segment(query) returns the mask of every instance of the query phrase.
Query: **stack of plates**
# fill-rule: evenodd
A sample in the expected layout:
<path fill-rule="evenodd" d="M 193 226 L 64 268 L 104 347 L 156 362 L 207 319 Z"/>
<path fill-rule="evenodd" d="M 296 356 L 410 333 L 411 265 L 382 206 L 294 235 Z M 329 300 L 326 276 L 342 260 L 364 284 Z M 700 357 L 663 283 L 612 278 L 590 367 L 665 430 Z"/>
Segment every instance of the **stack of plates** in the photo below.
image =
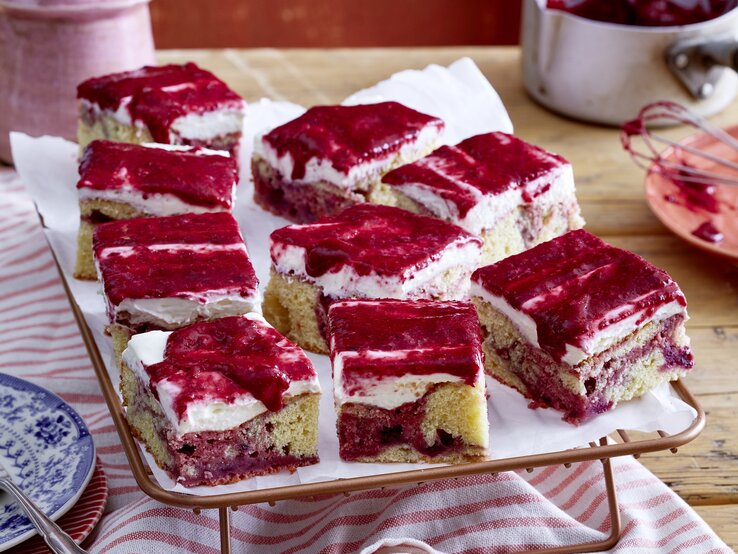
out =
<path fill-rule="evenodd" d="M 0 463 L 27 495 L 53 520 L 61 519 L 59 523 L 75 540 L 80 541 L 87 536 L 101 516 L 107 497 L 107 482 L 101 468 L 96 466 L 95 448 L 89 431 L 80 416 L 67 404 L 53 393 L 26 381 L 0 373 Z M 10 495 L 0 490 L 0 551 L 4 551 L 23 542 L 22 551 L 28 553 L 43 547 L 39 537 L 25 543 L 35 532 L 34 528 Z"/>

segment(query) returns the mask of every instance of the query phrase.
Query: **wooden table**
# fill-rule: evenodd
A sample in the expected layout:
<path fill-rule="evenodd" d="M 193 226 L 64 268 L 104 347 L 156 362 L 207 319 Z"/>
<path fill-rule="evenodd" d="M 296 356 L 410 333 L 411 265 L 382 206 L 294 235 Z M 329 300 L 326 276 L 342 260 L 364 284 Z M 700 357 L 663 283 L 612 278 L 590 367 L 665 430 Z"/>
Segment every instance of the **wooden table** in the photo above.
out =
<path fill-rule="evenodd" d="M 696 509 L 729 545 L 738 549 L 738 329 L 738 268 L 698 251 L 672 235 L 648 210 L 643 193 L 643 174 L 620 148 L 617 130 L 568 121 L 533 104 L 523 89 L 519 67 L 519 48 L 509 47 L 481 48 L 365 49 L 313 50 L 174 50 L 158 52 L 160 62 L 181 62 L 191 60 L 214 72 L 251 102 L 264 96 L 309 105 L 339 102 L 353 91 L 373 84 L 404 68 L 421 68 L 431 63 L 447 64 L 462 56 L 471 56 L 503 98 L 519 136 L 563 155 L 573 163 L 578 195 L 588 230 L 619 246 L 633 250 L 669 272 L 678 281 L 687 296 L 691 318 L 688 327 L 696 356 L 697 368 L 687 381 L 707 411 L 707 428 L 697 440 L 683 448 L 677 456 L 668 453 L 643 456 L 642 462 Z M 738 101 L 715 119 L 718 124 L 738 123 Z"/>

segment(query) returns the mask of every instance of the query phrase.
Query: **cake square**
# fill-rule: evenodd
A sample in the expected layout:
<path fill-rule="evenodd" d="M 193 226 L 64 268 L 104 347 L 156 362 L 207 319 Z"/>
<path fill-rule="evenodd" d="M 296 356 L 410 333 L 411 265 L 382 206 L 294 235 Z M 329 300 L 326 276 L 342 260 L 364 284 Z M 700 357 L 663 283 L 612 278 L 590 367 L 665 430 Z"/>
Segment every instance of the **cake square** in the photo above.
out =
<path fill-rule="evenodd" d="M 103 138 L 126 143 L 140 143 L 155 142 L 167 144 L 200 146 L 218 150 L 226 150 L 235 156 L 241 136 L 246 105 L 243 99 L 211 73 L 200 68 L 192 62 L 181 65 L 145 66 L 136 70 L 111 74 L 86 80 L 78 86 L 79 114 L 78 141 L 81 149 L 93 140 Z"/>
<path fill-rule="evenodd" d="M 443 146 L 424 158 L 393 170 L 385 175 L 375 198 L 378 202 L 401 207 L 417 213 L 435 216 L 455 224 L 484 239 L 482 262 L 487 265 L 584 225 L 576 198 L 572 167 L 565 159 L 506 133 L 493 132 L 471 137 L 454 146 Z"/>
<path fill-rule="evenodd" d="M 319 106 L 311 108 L 299 117 L 256 138 L 252 166 L 255 189 L 254 196 L 256 203 L 273 213 L 299 223 L 312 222 L 321 217 L 334 215 L 349 206 L 371 200 L 383 174 L 395 167 L 415 160 L 429 153 L 438 145 L 444 125 L 440 119 L 416 111 L 396 102 L 383 102 L 378 104 L 347 106 Z"/>
<path fill-rule="evenodd" d="M 189 214 L 157 218 L 130 219 L 100 224 L 95 229 L 93 240 L 93 254 L 97 272 L 100 277 L 116 354 L 119 356 L 131 335 L 150 330 L 173 330 L 198 321 L 259 311 L 258 281 L 237 223 L 228 212 L 201 214 Z"/>
<path fill-rule="evenodd" d="M 264 299 L 264 313 L 267 320 L 284 334 L 304 348 L 321 353 L 328 353 L 326 338 L 327 307 L 336 300 L 354 298 L 378 298 L 454 300 L 463 298 L 468 290 L 470 273 L 478 266 L 482 241 L 456 226 L 438 219 L 414 214 L 397 208 L 370 204 L 360 204 L 347 209 L 337 216 L 325 218 L 314 224 L 292 225 L 274 231 L 270 237 L 271 273 Z"/>
<path fill-rule="evenodd" d="M 146 446 L 161 467 L 183 486 L 224 484 L 254 476 L 317 463 L 318 411 L 320 388 L 315 370 L 303 351 L 283 337 L 256 313 L 201 322 L 175 331 L 151 331 L 133 336 L 123 354 L 121 388 L 127 419 L 134 433 Z"/>
<path fill-rule="evenodd" d="M 334 303 L 329 310 L 329 328 L 340 457 L 348 461 L 377 462 L 436 462 L 455 463 L 484 458 L 488 444 L 488 428 L 485 380 L 479 323 L 473 306 L 466 302 L 383 300 L 350 300 Z"/>
<path fill-rule="evenodd" d="M 193 147 L 177 147 L 149 144 L 143 146 L 96 139 L 85 148 L 79 168 L 80 179 L 77 184 L 80 206 L 80 224 L 75 277 L 93 280 L 97 278 L 92 257 L 92 237 L 95 225 L 106 221 L 144 217 L 224 211 L 231 211 L 238 179 L 238 169 L 235 160 L 225 152 Z"/>
<path fill-rule="evenodd" d="M 532 401 L 531 407 L 546 406 L 562 411 L 565 421 L 577 424 L 614 407 L 619 402 L 640 396 L 657 385 L 683 376 L 694 364 L 685 325 L 688 318 L 685 296 L 668 274 L 635 254 L 609 245 L 584 230 L 575 230 L 555 239 L 476 271 L 472 277 L 471 294 L 485 334 L 484 348 L 488 374 L 517 389 Z"/>

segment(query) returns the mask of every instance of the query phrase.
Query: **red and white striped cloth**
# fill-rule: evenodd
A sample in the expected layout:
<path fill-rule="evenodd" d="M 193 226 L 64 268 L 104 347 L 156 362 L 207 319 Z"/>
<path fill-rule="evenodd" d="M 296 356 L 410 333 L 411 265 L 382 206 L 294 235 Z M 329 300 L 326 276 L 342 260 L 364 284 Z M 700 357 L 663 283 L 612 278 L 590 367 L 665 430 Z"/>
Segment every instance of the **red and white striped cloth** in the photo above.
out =
<path fill-rule="evenodd" d="M 595 462 L 576 465 L 569 470 L 560 466 L 537 470 L 531 474 L 509 473 L 427 483 L 421 486 L 387 490 L 372 490 L 351 495 L 281 502 L 274 506 L 260 505 L 244 506 L 232 515 L 233 552 L 374 552 L 379 541 L 409 537 L 430 545 L 420 552 L 506 552 L 604 539 L 610 525 L 601 465 Z M 142 494 L 134 482 L 62 288 L 30 198 L 12 170 L 0 171 L 0 371 L 25 378 L 52 390 L 76 408 L 90 428 L 109 480 L 110 496 L 105 516 L 84 545 L 94 554 L 119 553 L 188 552 L 214 554 L 220 551 L 217 512 L 204 510 L 200 515 L 159 504 Z M 624 529 L 616 551 L 703 552 L 731 552 L 689 506 L 637 462 L 629 458 L 614 461 Z M 411 552 L 410 543 L 392 551 Z"/>

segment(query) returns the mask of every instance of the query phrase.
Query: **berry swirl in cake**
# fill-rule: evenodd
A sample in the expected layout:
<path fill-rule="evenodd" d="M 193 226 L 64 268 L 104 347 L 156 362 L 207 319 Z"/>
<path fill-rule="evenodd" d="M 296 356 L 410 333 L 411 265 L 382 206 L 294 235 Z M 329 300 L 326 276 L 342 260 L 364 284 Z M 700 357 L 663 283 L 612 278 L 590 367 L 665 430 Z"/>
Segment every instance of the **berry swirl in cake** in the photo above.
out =
<path fill-rule="evenodd" d="M 321 217 L 335 215 L 348 206 L 371 200 L 382 176 L 394 167 L 417 160 L 438 146 L 444 123 L 439 119 L 416 111 L 396 102 L 383 102 L 378 104 L 349 106 L 319 106 L 311 108 L 299 117 L 276 128 L 256 139 L 252 167 L 255 187 L 254 200 L 266 210 L 296 222 L 312 222 Z"/>
<path fill-rule="evenodd" d="M 329 309 L 329 329 L 340 456 L 347 461 L 382 462 L 443 462 L 452 463 L 480 459 L 485 455 L 488 444 L 488 430 L 486 392 L 479 323 L 473 305 L 465 302 L 385 300 L 348 300 L 335 303 Z"/>
<path fill-rule="evenodd" d="M 304 352 L 282 336 L 258 315 L 249 314 L 241 317 L 229 317 L 194 324 L 172 332 L 152 331 L 133 336 L 123 354 L 121 386 L 128 421 L 134 433 L 146 446 L 161 467 L 167 470 L 174 479 L 186 486 L 223 484 L 250 477 L 318 462 L 317 437 L 320 389 L 314 368 Z"/>
<path fill-rule="evenodd" d="M 693 366 L 693 357 L 684 326 L 688 318 L 684 294 L 668 274 L 635 254 L 609 245 L 584 230 L 577 230 L 476 271 L 472 277 L 471 296 L 477 308 L 485 336 L 486 370 L 498 380 L 517 389 L 533 401 L 533 406 L 549 406 L 563 412 L 565 420 L 577 424 L 614 407 L 619 402 L 640 396 L 656 385 L 683 377 Z"/>

